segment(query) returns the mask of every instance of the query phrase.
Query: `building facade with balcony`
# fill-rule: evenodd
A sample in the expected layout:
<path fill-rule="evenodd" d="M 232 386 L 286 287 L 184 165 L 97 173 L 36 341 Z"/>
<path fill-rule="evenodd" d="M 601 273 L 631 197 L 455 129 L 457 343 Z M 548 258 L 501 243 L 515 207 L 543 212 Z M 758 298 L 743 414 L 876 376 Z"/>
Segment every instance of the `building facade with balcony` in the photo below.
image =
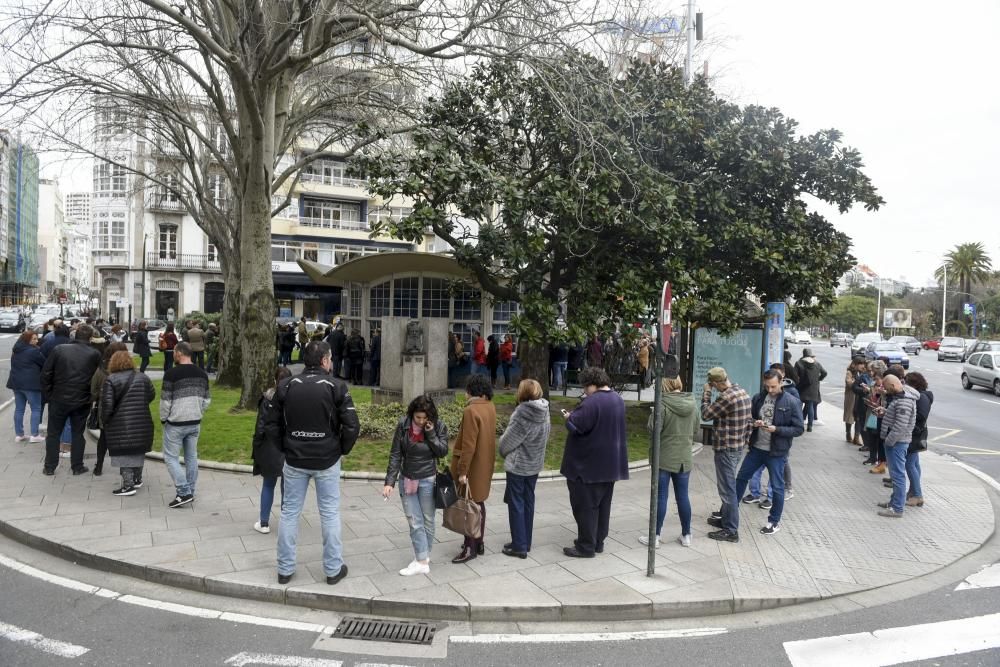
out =
<path fill-rule="evenodd" d="M 143 140 L 133 132 L 98 132 L 97 150 L 129 167 L 101 162 L 94 165 L 94 187 L 91 209 L 93 225 L 93 278 L 91 285 L 100 290 L 100 314 L 119 320 L 145 318 L 176 319 L 191 311 L 221 312 L 225 292 L 217 252 L 178 196 L 179 184 L 163 166 L 177 162 L 175 151 Z M 296 262 L 305 259 L 332 266 L 375 253 L 416 249 L 413 244 L 385 237 L 370 238 L 371 223 L 386 217 L 409 215 L 409 207 L 388 204 L 368 196 L 366 181 L 347 176 L 344 158 L 325 154 L 305 168 L 293 186 L 274 198 L 275 207 L 287 204 L 272 220 L 271 264 L 276 300 L 276 316 L 329 320 L 342 311 L 341 286 L 314 285 Z M 209 194 L 220 202 L 228 201 L 228 188 L 221 176 L 209 176 Z M 279 170 L 307 154 L 303 148 L 285 155 Z M 162 184 L 153 183 L 133 173 L 158 174 Z"/>

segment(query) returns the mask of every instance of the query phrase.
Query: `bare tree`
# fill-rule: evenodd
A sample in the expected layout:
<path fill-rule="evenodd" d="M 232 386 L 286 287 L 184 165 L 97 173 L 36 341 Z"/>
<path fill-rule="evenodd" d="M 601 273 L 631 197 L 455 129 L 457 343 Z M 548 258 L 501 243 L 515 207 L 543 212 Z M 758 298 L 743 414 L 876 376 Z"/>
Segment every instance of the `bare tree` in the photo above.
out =
<path fill-rule="evenodd" d="M 334 149 L 344 154 L 409 128 L 415 96 L 439 88 L 442 77 L 482 57 L 541 61 L 567 44 L 579 44 L 614 20 L 623 7 L 555 0 L 354 0 L 27 0 L 9 12 L 0 45 L 9 69 L 0 87 L 0 98 L 7 119 L 34 119 L 41 129 L 104 161 L 115 157 L 95 150 L 82 132 L 94 124 L 85 120 L 99 103 L 126 110 L 134 130 L 154 145 L 170 145 L 179 156 L 177 168 L 164 170 L 156 161 L 120 160 L 122 166 L 155 186 L 177 194 L 219 251 L 226 290 L 222 358 L 228 371 L 241 367 L 242 407 L 252 406 L 272 375 L 274 294 L 270 266 L 271 216 L 283 207 L 300 172 L 324 151 Z M 223 203 L 207 180 L 222 175 L 232 195 Z"/>

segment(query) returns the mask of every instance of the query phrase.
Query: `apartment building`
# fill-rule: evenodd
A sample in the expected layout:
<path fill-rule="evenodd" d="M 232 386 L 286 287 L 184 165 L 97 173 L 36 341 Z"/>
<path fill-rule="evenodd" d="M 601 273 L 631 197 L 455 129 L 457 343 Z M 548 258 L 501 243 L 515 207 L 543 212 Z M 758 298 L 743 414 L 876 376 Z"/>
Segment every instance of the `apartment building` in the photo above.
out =
<path fill-rule="evenodd" d="M 11 133 L 0 129 L 0 274 L 0 304 L 24 303 L 35 299 L 39 276 L 37 238 L 39 195 L 39 161 L 33 149 Z"/>

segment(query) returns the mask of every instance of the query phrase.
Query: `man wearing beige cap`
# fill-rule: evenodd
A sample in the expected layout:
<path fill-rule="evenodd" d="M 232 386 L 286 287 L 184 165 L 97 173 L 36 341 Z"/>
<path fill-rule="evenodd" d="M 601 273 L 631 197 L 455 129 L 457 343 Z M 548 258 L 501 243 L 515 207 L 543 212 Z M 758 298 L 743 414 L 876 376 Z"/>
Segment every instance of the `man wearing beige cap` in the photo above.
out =
<path fill-rule="evenodd" d="M 713 420 L 712 444 L 714 451 L 718 490 L 722 506 L 719 513 L 708 519 L 708 523 L 720 530 L 708 533 L 708 537 L 720 541 L 739 542 L 739 499 L 736 487 L 736 475 L 744 449 L 748 442 L 752 424 L 752 403 L 749 395 L 743 388 L 731 383 L 724 368 L 714 366 L 708 372 L 702 395 L 702 418 L 706 421 Z M 713 390 L 719 394 L 712 402 Z"/>

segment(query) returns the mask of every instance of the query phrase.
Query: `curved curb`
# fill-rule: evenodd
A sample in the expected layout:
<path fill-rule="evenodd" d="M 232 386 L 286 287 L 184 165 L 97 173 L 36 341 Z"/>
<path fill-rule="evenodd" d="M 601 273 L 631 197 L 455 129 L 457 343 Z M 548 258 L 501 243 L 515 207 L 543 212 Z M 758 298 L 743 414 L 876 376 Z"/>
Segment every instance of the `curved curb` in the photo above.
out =
<path fill-rule="evenodd" d="M 837 594 L 780 598 L 744 598 L 726 597 L 690 601 L 615 603 L 598 601 L 591 604 L 575 604 L 473 605 L 467 602 L 435 602 L 431 600 L 396 599 L 386 596 L 376 598 L 326 592 L 335 590 L 320 582 L 299 586 L 282 586 L 275 583 L 245 583 L 226 580 L 225 575 L 201 576 L 150 565 L 141 565 L 86 552 L 30 533 L 0 520 L 0 533 L 23 544 L 87 567 L 193 591 L 244 599 L 272 602 L 337 612 L 449 621 L 511 622 L 620 621 L 671 619 L 761 611 L 834 599 L 879 594 L 875 591 L 896 591 L 902 585 L 926 581 L 928 585 L 939 584 L 940 573 L 988 548 L 998 550 L 997 522 L 1000 515 L 1000 496 L 995 483 L 982 481 L 994 512 L 993 530 L 976 549 L 927 573 L 898 582 Z"/>

